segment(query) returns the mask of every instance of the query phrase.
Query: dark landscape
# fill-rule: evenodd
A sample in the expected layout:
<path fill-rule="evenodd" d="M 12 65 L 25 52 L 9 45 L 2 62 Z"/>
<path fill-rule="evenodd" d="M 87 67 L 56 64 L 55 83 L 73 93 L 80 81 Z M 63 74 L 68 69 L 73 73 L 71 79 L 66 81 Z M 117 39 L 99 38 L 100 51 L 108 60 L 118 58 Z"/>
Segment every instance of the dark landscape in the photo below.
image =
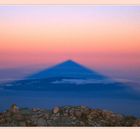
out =
<path fill-rule="evenodd" d="M 112 127 L 110 126 L 123 127 L 136 127 L 140 126 L 140 118 L 137 118 L 133 116 L 127 116 L 114 113 L 110 111 L 98 109 L 91 109 L 87 107 L 83 106 L 71 106 L 55 107 L 52 109 L 45 109 L 35 108 L 31 109 L 25 108 L 20 108 L 15 104 L 13 104 L 9 109 L 1 113 L 0 114 L 0 126 L 5 126 L 18 127 L 16 126 L 28 127 L 43 126 L 41 127 L 49 126 L 47 127 L 56 126 L 58 127 L 63 126 L 77 126 L 85 127 L 83 126 L 92 127 Z"/>
<path fill-rule="evenodd" d="M 28 127 L 43 127 L 47 126 L 49 127 L 53 126 L 54 127 L 68 126 L 87 127 L 109 127 L 113 126 L 118 127 L 129 127 L 136 127 L 140 126 L 140 118 L 137 118 L 133 116 L 127 116 L 114 113 L 110 111 L 98 109 L 93 109 L 83 106 L 71 106 L 55 107 L 52 109 L 45 109 L 35 108 L 31 109 L 25 108 L 20 108 L 15 104 L 13 104 L 9 109 L 5 111 L 0 113 L 0 126 L 9 126 L 13 127 L 17 126 Z"/>

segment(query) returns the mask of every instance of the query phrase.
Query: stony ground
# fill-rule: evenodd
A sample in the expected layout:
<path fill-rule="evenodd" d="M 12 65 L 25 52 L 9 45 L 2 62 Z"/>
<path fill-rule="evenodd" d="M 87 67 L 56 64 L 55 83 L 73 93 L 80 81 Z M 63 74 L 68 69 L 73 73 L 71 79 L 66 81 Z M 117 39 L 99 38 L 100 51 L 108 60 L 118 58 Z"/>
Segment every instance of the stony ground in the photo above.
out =
<path fill-rule="evenodd" d="M 0 126 L 84 126 L 95 127 L 114 126 L 140 126 L 140 119 L 136 118 L 132 116 L 125 116 L 118 114 L 112 113 L 114 112 L 105 111 L 98 109 L 91 109 L 87 107 L 83 106 L 72 106 L 56 107 L 51 110 L 35 108 L 31 109 L 25 108 L 18 108 L 14 103 L 9 110 L 0 113 Z"/>

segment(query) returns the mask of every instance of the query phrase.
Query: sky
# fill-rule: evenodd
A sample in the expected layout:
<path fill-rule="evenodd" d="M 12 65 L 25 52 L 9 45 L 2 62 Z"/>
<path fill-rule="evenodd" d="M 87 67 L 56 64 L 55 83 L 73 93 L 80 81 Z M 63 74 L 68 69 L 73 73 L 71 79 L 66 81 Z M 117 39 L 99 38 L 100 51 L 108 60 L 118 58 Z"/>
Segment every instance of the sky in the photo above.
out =
<path fill-rule="evenodd" d="M 0 69 L 23 68 L 30 68 L 39 69 L 48 67 L 58 63 L 65 60 L 70 59 L 74 60 L 90 68 L 112 77 L 117 78 L 122 78 L 135 79 L 140 80 L 140 6 L 122 6 L 80 5 L 43 5 L 45 6 L 39 5 L 26 5 L 24 6 L 0 6 Z"/>

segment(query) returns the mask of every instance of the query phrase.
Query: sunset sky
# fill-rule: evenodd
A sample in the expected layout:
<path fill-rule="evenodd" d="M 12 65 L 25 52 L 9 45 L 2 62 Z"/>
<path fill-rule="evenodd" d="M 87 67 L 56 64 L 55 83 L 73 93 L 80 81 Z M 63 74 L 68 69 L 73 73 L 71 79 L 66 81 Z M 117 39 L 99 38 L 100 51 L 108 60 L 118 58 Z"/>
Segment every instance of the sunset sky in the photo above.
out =
<path fill-rule="evenodd" d="M 48 5 L 40 6 L 0 6 L 0 69 L 11 68 L 32 67 L 37 69 L 44 68 L 48 67 L 60 62 L 68 59 L 72 59 L 80 63 L 110 76 L 114 76 L 115 78 L 123 76 L 128 77 L 128 79 L 135 79 L 140 78 L 140 6 L 86 6 L 70 5 L 72 6 L 64 5 Z"/>

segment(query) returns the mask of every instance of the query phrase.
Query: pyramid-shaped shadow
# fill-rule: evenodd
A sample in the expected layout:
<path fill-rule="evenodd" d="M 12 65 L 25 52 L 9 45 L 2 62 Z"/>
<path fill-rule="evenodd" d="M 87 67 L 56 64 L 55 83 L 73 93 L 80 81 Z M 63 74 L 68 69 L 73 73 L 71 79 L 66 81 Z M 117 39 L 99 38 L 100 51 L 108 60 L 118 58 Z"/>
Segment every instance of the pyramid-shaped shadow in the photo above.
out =
<path fill-rule="evenodd" d="M 59 77 L 68 78 L 74 78 L 87 79 L 91 78 L 90 79 L 102 80 L 100 79 L 107 79 L 107 77 L 103 75 L 98 73 L 98 72 L 90 70 L 90 69 L 72 60 L 68 60 L 64 62 L 63 62 L 52 67 L 41 71 L 29 76 L 25 78 L 26 80 L 31 79 L 41 79 Z"/>

